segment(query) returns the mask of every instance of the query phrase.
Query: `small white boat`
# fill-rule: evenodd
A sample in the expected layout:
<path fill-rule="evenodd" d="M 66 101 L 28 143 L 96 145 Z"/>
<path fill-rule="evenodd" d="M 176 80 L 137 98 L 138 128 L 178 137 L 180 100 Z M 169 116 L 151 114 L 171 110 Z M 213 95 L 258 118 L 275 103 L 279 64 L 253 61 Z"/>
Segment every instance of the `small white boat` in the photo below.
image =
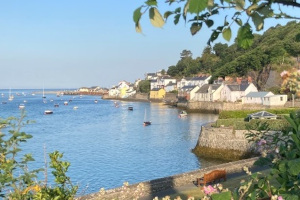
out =
<path fill-rule="evenodd" d="M 51 110 L 45 110 L 44 113 L 45 115 L 52 114 L 53 114 L 53 111 Z"/>
<path fill-rule="evenodd" d="M 22 101 L 25 103 L 28 101 L 26 100 Z"/>
<path fill-rule="evenodd" d="M 78 109 L 78 106 L 74 106 L 73 109 L 76 110 Z"/>
<path fill-rule="evenodd" d="M 181 111 L 179 115 L 179 117 L 186 117 L 188 115 L 186 111 Z"/>
<path fill-rule="evenodd" d="M 98 103 L 98 100 L 94 100 L 95 103 Z"/>
<path fill-rule="evenodd" d="M 66 101 L 65 100 L 64 105 L 68 105 L 68 101 Z"/>
<path fill-rule="evenodd" d="M 54 104 L 54 107 L 59 107 L 59 104 Z"/>
<path fill-rule="evenodd" d="M 24 104 L 20 104 L 19 107 L 19 109 L 24 109 L 25 107 L 25 105 Z"/>

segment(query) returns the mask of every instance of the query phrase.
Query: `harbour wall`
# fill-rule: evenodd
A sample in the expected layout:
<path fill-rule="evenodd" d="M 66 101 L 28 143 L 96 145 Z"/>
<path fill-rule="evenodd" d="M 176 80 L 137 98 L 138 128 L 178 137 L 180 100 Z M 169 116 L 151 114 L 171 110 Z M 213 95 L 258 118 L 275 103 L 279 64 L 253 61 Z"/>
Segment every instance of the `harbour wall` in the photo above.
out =
<path fill-rule="evenodd" d="M 158 179 L 143 182 L 131 185 L 125 187 L 121 187 L 87 195 L 79 198 L 81 200 L 100 200 L 123 199 L 134 199 L 138 197 L 144 196 L 148 196 L 156 193 L 177 187 L 192 183 L 198 178 L 203 176 L 204 174 L 214 170 L 225 169 L 227 174 L 238 172 L 242 172 L 244 166 L 251 168 L 256 160 L 259 159 L 256 157 L 252 158 L 238 161 L 230 162 L 205 168 L 184 173 L 176 175 Z"/>
<path fill-rule="evenodd" d="M 209 102 L 189 101 L 187 102 L 181 102 L 177 103 L 178 108 L 179 107 L 186 108 L 189 112 L 194 112 L 215 113 L 216 114 L 220 113 L 221 111 L 242 110 L 259 110 L 273 108 L 284 108 L 282 107 L 284 106 L 275 106 L 269 107 L 271 106 L 265 106 L 257 104 L 243 104 L 240 102 Z M 295 103 L 295 107 L 300 107 L 300 103 L 299 102 Z M 290 107 L 291 107 L 289 101 L 284 107 Z"/>
<path fill-rule="evenodd" d="M 219 159 L 232 160 L 237 160 L 244 159 L 250 157 L 253 153 L 252 147 L 252 143 L 249 143 L 245 136 L 248 131 L 246 130 L 236 130 L 233 128 L 227 127 L 217 128 L 213 127 L 209 124 L 201 127 L 201 130 L 199 135 L 197 144 L 193 150 L 196 155 L 200 157 L 206 157 Z"/>

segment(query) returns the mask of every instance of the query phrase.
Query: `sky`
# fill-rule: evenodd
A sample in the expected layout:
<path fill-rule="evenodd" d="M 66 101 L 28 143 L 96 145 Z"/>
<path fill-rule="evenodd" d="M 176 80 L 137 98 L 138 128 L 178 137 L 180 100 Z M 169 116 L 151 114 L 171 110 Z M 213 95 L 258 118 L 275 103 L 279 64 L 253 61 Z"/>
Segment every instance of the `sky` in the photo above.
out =
<path fill-rule="evenodd" d="M 180 58 L 180 54 L 184 49 L 192 51 L 194 58 L 201 56 L 212 31 L 204 28 L 195 36 L 191 36 L 189 29 L 189 24 L 179 23 L 176 27 L 171 18 L 163 28 L 155 28 L 149 23 L 148 15 L 144 16 L 141 22 L 143 34 L 136 33 L 132 17 L 134 10 L 145 2 L 140 0 L 116 0 L 112 1 L 102 0 L 0 0 L 0 89 L 10 88 L 14 89 L 63 88 L 67 89 L 85 87 L 97 86 L 109 88 L 124 80 L 132 83 L 138 79 L 144 79 L 145 73 L 152 73 L 163 69 L 167 70 L 169 66 L 176 64 Z M 265 23 L 265 30 L 278 23 L 285 24 L 288 20 L 270 20 Z M 164 9 L 164 1 L 160 1 L 159 7 Z M 224 16 L 218 16 L 217 20 L 224 21 Z M 219 38 L 216 42 L 226 42 Z M 297 13 L 296 9 L 291 12 Z"/>

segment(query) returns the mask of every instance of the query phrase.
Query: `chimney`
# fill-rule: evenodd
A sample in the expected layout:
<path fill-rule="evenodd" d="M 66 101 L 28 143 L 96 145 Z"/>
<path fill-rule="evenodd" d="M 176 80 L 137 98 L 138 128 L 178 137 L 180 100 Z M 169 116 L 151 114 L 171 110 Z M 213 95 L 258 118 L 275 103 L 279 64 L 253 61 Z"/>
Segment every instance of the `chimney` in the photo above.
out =
<path fill-rule="evenodd" d="M 236 80 L 237 84 L 239 84 L 240 86 L 242 79 L 241 77 L 237 77 Z"/>

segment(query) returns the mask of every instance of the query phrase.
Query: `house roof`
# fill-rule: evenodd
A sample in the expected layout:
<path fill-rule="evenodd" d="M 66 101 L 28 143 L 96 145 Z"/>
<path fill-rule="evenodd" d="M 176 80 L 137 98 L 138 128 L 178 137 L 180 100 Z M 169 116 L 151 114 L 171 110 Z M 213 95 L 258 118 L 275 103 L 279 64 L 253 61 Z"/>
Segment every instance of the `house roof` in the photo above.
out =
<path fill-rule="evenodd" d="M 250 117 L 253 118 L 276 118 L 277 116 L 277 115 L 270 113 L 266 111 L 262 111 L 255 113 L 247 115 Z"/>
<path fill-rule="evenodd" d="M 216 90 L 222 85 L 220 84 L 205 84 L 195 93 L 208 93 L 208 92 L 209 87 L 211 87 L 212 90 Z"/>
<path fill-rule="evenodd" d="M 197 86 L 185 86 L 180 89 L 183 90 L 187 91 L 191 90 Z"/>
<path fill-rule="evenodd" d="M 154 88 L 150 91 L 158 91 L 162 89 L 163 88 Z"/>
<path fill-rule="evenodd" d="M 232 91 L 244 91 L 248 88 L 249 84 L 228 84 L 227 87 Z"/>
<path fill-rule="evenodd" d="M 252 97 L 257 98 L 257 97 L 261 98 L 267 96 L 265 95 L 269 94 L 273 95 L 273 93 L 269 92 L 250 92 L 246 95 L 244 96 L 247 97 Z"/>
<path fill-rule="evenodd" d="M 205 84 L 195 93 L 208 93 L 209 84 Z"/>
<path fill-rule="evenodd" d="M 166 85 L 164 86 L 173 86 L 178 84 L 176 83 L 170 82 Z"/>
<path fill-rule="evenodd" d="M 194 77 L 190 80 L 198 81 L 196 80 L 205 80 L 210 77 L 206 76 L 202 76 L 200 77 Z"/>

